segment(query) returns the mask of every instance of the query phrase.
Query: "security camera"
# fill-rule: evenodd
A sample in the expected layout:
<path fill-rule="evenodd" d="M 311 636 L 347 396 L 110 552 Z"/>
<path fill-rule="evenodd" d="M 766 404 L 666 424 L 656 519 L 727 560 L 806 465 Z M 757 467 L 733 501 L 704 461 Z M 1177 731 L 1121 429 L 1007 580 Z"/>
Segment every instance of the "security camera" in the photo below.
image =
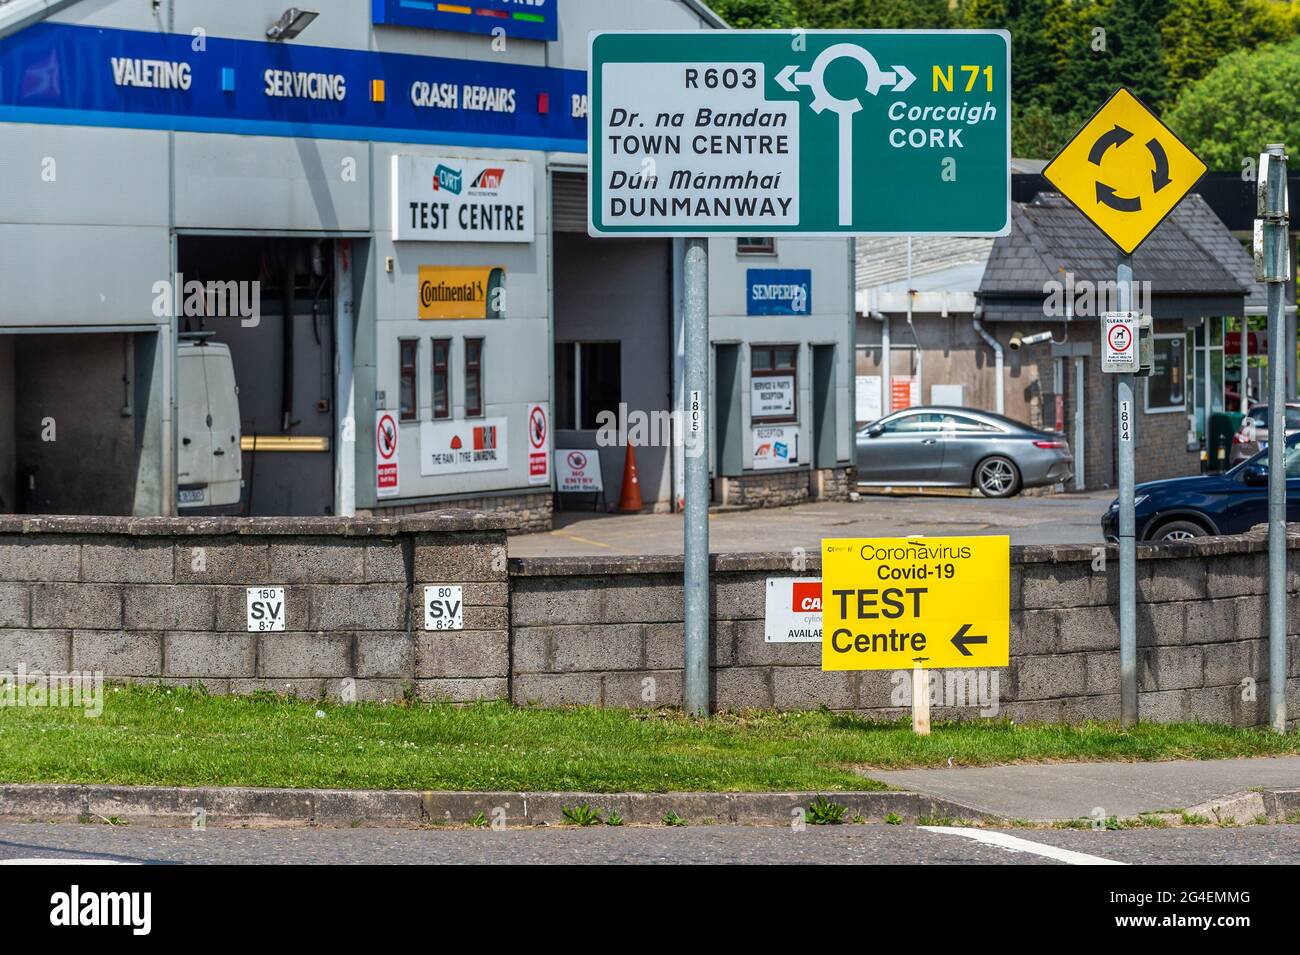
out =
<path fill-rule="evenodd" d="M 1018 350 L 1022 347 L 1037 344 L 1050 340 L 1053 337 L 1051 331 L 1045 331 L 1026 336 L 1019 332 L 1013 334 L 1009 341 L 1009 347 L 1013 350 Z"/>

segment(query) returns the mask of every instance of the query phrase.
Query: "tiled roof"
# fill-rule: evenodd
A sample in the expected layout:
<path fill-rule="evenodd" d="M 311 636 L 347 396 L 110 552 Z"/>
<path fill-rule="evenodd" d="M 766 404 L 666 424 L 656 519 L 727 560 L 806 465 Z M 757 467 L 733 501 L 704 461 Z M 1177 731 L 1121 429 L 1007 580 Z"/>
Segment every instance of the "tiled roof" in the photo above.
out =
<path fill-rule="evenodd" d="M 994 240 L 990 238 L 952 237 L 938 237 L 919 235 L 913 238 L 913 278 L 951 269 L 956 266 L 977 265 L 982 268 L 988 259 Z M 907 275 L 907 236 L 863 236 L 856 239 L 856 288 L 861 289 L 883 286 L 896 282 L 905 282 Z M 973 290 L 977 283 L 966 290 Z"/>
<path fill-rule="evenodd" d="M 1044 283 L 1072 272 L 1076 281 L 1106 282 L 1115 280 L 1116 247 L 1063 197 L 1055 193 L 1042 193 L 1030 203 L 1012 203 L 1012 233 L 995 240 L 979 290 L 980 296 L 1042 296 Z M 1237 275 L 1239 245 L 1199 196 L 1191 196 L 1161 224 L 1132 257 L 1136 279 L 1151 282 L 1154 295 L 1245 295 L 1247 282 Z M 1237 246 L 1235 252 L 1227 247 L 1229 242 Z"/>
<path fill-rule="evenodd" d="M 1174 211 L 1173 216 L 1188 235 L 1202 247 L 1215 256 L 1248 291 L 1246 307 L 1264 307 L 1266 303 L 1266 293 L 1264 285 L 1255 279 L 1253 258 L 1238 239 L 1230 232 L 1201 195 L 1192 193 Z"/>

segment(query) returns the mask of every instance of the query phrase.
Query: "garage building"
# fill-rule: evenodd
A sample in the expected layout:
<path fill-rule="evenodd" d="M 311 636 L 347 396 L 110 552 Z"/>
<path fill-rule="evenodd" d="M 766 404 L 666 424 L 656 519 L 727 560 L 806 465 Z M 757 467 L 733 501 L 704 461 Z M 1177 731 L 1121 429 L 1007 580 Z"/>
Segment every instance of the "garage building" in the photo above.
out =
<path fill-rule="evenodd" d="M 71 2 L 16 0 L 0 8 L 0 286 L 0 512 L 146 514 L 221 512 L 254 515 L 388 514 L 456 505 L 509 513 L 523 529 L 549 527 L 556 498 L 556 450 L 595 450 L 606 495 L 583 506 L 616 504 L 627 450 L 601 444 L 598 416 L 667 415 L 681 407 L 681 243 L 588 238 L 585 224 L 588 31 L 722 29 L 725 25 L 698 0 L 481 0 L 470 7 L 399 0 L 319 0 L 303 11 L 276 0 L 83 0 Z M 757 239 L 711 241 L 716 501 L 751 506 L 847 494 L 852 442 L 853 273 L 848 240 Z M 675 432 L 636 450 L 645 508 L 680 505 L 682 461 Z M 793 439 L 794 455 L 773 461 L 769 433 Z M 218 500 L 219 477 L 236 489 L 234 500 Z M 770 288 L 798 290 L 773 308 Z M 757 410 L 753 395 L 779 396 Z"/>

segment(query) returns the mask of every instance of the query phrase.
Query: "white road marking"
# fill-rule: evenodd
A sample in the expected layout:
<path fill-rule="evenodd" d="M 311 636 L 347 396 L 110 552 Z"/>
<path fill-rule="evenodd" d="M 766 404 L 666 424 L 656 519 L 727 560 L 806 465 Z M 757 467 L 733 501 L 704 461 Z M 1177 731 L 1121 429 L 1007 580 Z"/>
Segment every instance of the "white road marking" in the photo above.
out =
<path fill-rule="evenodd" d="M 59 857 L 57 858 L 29 858 L 7 859 L 0 860 L 0 865 L 136 865 L 140 863 L 100 859 L 72 859 Z"/>
<path fill-rule="evenodd" d="M 1015 852 L 1024 852 L 1038 855 L 1071 865 L 1127 865 L 1122 862 L 1035 842 L 997 831 L 960 827 L 923 826 L 918 827 L 935 833 L 959 836 Z"/>

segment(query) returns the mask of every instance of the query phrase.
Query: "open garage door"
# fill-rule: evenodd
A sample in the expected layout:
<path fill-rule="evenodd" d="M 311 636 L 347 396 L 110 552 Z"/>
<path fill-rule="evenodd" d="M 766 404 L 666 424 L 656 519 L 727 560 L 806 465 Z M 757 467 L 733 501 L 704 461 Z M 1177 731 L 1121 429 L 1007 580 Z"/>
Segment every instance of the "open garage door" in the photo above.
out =
<path fill-rule="evenodd" d="M 190 316 L 179 319 L 181 332 L 212 332 L 211 341 L 228 346 L 237 388 L 243 491 L 236 512 L 252 516 L 308 516 L 334 513 L 334 392 L 335 320 L 332 240 L 279 237 L 236 237 L 182 236 L 180 242 L 180 270 L 186 281 L 254 283 L 244 295 L 246 303 L 256 305 L 256 315 Z M 178 381 L 178 393 L 184 393 L 185 383 Z"/>

